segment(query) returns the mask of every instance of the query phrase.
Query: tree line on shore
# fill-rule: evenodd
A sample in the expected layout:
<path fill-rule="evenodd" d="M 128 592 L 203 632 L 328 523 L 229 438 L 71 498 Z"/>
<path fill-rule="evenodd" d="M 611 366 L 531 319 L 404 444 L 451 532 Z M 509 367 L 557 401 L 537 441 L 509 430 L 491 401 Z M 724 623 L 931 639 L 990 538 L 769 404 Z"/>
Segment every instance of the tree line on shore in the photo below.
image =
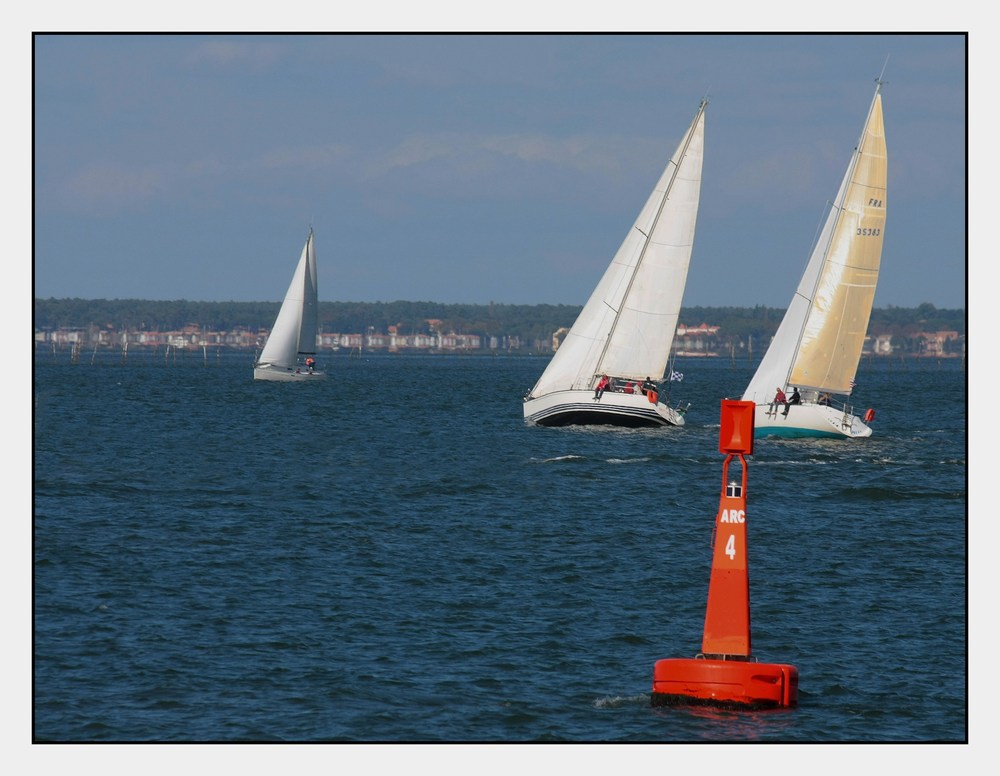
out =
<path fill-rule="evenodd" d="M 441 322 L 436 325 L 439 331 L 502 337 L 517 337 L 526 343 L 550 339 L 555 330 L 571 327 L 582 307 L 573 305 L 451 304 L 428 302 L 397 301 L 393 302 L 319 302 L 320 331 L 343 333 L 385 332 L 393 325 L 401 335 L 428 332 L 430 320 Z M 253 332 L 270 329 L 280 306 L 280 302 L 217 302 L 134 300 L 34 299 L 34 326 L 36 330 L 67 328 L 106 328 L 118 331 L 175 331 L 193 324 L 206 331 L 231 331 L 242 328 Z M 717 327 L 720 342 L 769 342 L 784 314 L 784 309 L 758 305 L 753 307 L 686 307 L 681 309 L 680 323 L 693 328 L 703 323 Z M 939 309 L 925 302 L 914 308 L 887 307 L 873 309 L 868 330 L 870 336 L 890 335 L 902 339 L 917 337 L 921 332 L 956 331 L 963 337 L 966 333 L 966 311 L 962 309 Z"/>

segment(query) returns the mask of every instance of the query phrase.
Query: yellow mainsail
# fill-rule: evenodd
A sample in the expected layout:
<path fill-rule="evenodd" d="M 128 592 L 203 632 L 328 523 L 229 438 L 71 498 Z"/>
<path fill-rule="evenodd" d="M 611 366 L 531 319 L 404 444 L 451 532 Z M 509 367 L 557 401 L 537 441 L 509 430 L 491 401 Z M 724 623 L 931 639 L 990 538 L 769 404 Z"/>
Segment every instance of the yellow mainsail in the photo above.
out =
<path fill-rule="evenodd" d="M 788 383 L 813 387 L 836 393 L 850 393 L 867 329 L 878 277 L 886 217 L 886 186 L 887 168 L 886 147 L 880 94 L 876 94 L 860 143 L 853 168 L 848 174 L 824 264 L 818 279 L 811 308 L 803 329 L 798 352 Z"/>

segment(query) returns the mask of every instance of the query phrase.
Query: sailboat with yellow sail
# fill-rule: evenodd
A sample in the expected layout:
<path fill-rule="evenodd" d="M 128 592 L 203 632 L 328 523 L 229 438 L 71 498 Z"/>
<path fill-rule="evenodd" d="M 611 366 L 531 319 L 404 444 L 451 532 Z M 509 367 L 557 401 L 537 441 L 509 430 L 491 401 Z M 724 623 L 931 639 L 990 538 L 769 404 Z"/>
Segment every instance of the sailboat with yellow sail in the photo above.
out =
<path fill-rule="evenodd" d="M 871 436 L 872 408 L 859 417 L 850 401 L 869 321 L 879 273 L 886 218 L 887 155 L 883 119 L 880 76 L 860 138 L 799 285 L 769 347 L 741 399 L 755 402 L 755 436 L 859 438 Z M 795 399 L 787 403 L 774 401 L 779 391 Z"/>

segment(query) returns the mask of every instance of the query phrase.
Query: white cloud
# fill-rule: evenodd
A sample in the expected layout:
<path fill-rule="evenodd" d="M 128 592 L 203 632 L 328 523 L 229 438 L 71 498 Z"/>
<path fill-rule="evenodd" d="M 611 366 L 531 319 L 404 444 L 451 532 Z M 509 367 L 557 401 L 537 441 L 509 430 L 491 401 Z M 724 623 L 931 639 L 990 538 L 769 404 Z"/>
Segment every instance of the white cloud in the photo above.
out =
<path fill-rule="evenodd" d="M 185 56 L 184 61 L 191 65 L 214 65 L 227 67 L 234 66 L 244 67 L 249 66 L 255 69 L 269 68 L 278 62 L 283 58 L 284 46 L 273 40 L 210 39 L 205 41 L 197 36 L 190 39 L 197 42 Z"/>
<path fill-rule="evenodd" d="M 66 181 L 63 191 L 71 209 L 96 212 L 115 211 L 149 199 L 164 190 L 169 175 L 161 168 L 148 167 L 142 168 L 130 168 L 112 164 L 102 164 L 85 167 Z"/>

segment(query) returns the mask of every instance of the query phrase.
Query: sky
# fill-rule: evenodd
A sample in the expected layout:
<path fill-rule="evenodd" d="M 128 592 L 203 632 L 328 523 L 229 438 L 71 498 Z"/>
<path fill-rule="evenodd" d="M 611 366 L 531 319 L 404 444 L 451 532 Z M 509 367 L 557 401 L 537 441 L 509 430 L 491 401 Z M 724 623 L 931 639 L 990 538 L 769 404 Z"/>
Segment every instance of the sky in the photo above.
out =
<path fill-rule="evenodd" d="M 315 229 L 321 301 L 431 301 L 448 303 L 583 304 L 613 256 L 705 96 L 709 97 L 699 217 L 684 306 L 787 306 L 860 133 L 880 73 L 888 150 L 887 225 L 875 306 L 966 308 L 967 38 L 961 34 L 566 34 L 498 35 L 366 34 L 191 34 L 38 35 L 34 37 L 33 296 L 212 301 L 277 301 L 282 298 L 309 228 Z"/>

